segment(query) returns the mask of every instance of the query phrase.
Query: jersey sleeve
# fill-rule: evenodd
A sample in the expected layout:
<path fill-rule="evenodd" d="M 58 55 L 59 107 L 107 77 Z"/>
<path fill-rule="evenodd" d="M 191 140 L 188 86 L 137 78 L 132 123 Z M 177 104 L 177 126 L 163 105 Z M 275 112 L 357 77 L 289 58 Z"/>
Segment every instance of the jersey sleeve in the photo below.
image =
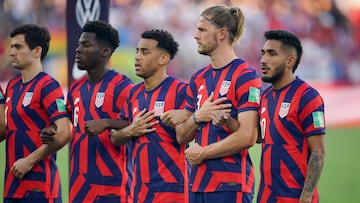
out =
<path fill-rule="evenodd" d="M 194 76 L 192 76 L 192 77 L 189 84 L 186 89 L 185 105 L 185 109 L 191 112 L 195 112 L 196 108 L 195 98 L 194 98 L 196 95 L 197 88 L 194 80 Z"/>
<path fill-rule="evenodd" d="M 114 91 L 114 95 L 117 95 L 117 99 L 115 100 L 116 104 L 113 106 L 116 106 L 117 109 L 115 110 L 118 112 L 120 111 L 126 102 L 126 100 L 129 94 L 131 88 L 134 86 L 130 79 L 126 77 L 117 85 L 116 86 Z"/>
<path fill-rule="evenodd" d="M 67 110 L 66 110 L 64 97 L 62 89 L 57 81 L 53 80 L 49 80 L 49 82 L 45 83 L 44 84 L 41 91 L 41 100 L 42 104 L 48 115 L 52 123 L 58 119 L 64 117 L 68 117 Z"/>
<path fill-rule="evenodd" d="M 185 105 L 186 98 L 187 92 L 186 92 L 188 88 L 188 85 L 184 83 L 180 83 L 177 89 L 176 101 L 175 108 L 178 109 L 184 109 Z"/>
<path fill-rule="evenodd" d="M 5 104 L 5 99 L 3 91 L 1 87 L 0 88 L 0 104 Z"/>
<path fill-rule="evenodd" d="M 251 110 L 258 111 L 259 106 L 260 102 L 260 96 L 261 80 L 257 73 L 256 74 L 255 70 L 250 69 L 246 69 L 237 79 L 236 84 L 236 94 L 239 99 L 238 102 L 238 108 L 237 106 L 238 113 Z"/>
<path fill-rule="evenodd" d="M 309 89 L 305 91 L 300 101 L 299 112 L 299 119 L 301 122 L 302 127 L 304 131 L 305 136 L 308 137 L 314 135 L 321 134 L 325 134 L 325 122 L 324 107 L 324 103 L 322 98 L 318 92 L 314 89 L 313 88 L 309 88 Z"/>

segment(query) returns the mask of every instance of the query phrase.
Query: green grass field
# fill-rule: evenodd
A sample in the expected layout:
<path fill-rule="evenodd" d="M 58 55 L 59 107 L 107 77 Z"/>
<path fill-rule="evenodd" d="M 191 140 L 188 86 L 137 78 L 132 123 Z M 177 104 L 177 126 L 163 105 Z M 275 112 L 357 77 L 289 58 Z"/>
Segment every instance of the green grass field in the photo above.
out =
<path fill-rule="evenodd" d="M 346 203 L 352 203 L 359 202 L 360 196 L 360 176 L 358 173 L 360 170 L 360 162 L 356 161 L 356 156 L 360 155 L 360 146 L 356 145 L 360 142 L 360 128 L 334 128 L 332 129 L 328 129 L 326 137 L 326 152 L 327 154 L 325 164 L 319 185 L 320 197 L 320 202 L 329 203 L 337 203 L 341 202 Z M 68 174 L 68 148 L 64 147 L 58 154 L 58 160 L 57 160 L 62 180 L 63 196 L 63 202 L 67 202 Z M 256 191 L 259 180 L 259 167 L 260 145 L 256 145 L 250 150 L 252 157 L 256 174 Z M 3 169 L 0 173 L 0 203 L 2 203 L 3 190 L 4 148 L 4 143 L 0 143 L 0 148 L 0 169 Z"/>

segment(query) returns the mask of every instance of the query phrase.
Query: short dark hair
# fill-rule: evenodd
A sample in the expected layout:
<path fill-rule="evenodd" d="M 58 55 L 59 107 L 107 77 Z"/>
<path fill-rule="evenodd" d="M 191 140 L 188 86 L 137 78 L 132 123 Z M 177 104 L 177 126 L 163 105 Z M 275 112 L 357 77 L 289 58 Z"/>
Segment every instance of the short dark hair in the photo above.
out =
<path fill-rule="evenodd" d="M 265 32 L 265 35 L 264 35 L 267 40 L 277 40 L 281 42 L 282 43 L 282 47 L 290 47 L 295 49 L 297 53 L 297 57 L 292 71 L 293 71 L 294 73 L 297 68 L 301 58 L 303 51 L 301 43 L 298 37 L 294 34 L 288 31 L 282 30 L 272 30 Z"/>
<path fill-rule="evenodd" d="M 104 21 L 99 20 L 97 21 L 89 21 L 83 26 L 82 31 L 82 32 L 86 32 L 95 33 L 96 35 L 96 39 L 99 41 L 105 42 L 110 48 L 112 52 L 112 54 L 119 45 L 120 41 L 118 31 L 114 28 L 108 23 Z"/>
<path fill-rule="evenodd" d="M 144 39 L 152 39 L 158 42 L 157 47 L 158 48 L 162 49 L 169 53 L 170 57 L 170 59 L 173 59 L 176 54 L 178 50 L 179 44 L 175 41 L 173 37 L 168 31 L 156 29 L 150 29 L 152 30 L 148 30 L 142 33 L 141 36 Z"/>
<path fill-rule="evenodd" d="M 35 47 L 39 46 L 42 48 L 41 59 L 42 60 L 45 58 L 49 49 L 50 39 L 51 39 L 50 34 L 47 28 L 46 27 L 42 27 L 38 25 L 34 24 L 22 24 L 24 25 L 20 25 L 15 28 L 10 33 L 10 37 L 12 38 L 17 35 L 20 34 L 24 34 L 25 41 L 28 45 L 30 49 L 32 51 Z"/>

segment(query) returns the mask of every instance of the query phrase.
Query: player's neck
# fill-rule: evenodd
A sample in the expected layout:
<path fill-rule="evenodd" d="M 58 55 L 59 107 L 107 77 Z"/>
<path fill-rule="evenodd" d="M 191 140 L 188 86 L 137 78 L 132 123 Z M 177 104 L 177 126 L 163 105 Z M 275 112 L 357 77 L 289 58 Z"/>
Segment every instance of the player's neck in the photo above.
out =
<path fill-rule="evenodd" d="M 160 85 L 168 76 L 166 73 L 163 73 L 159 74 L 155 74 L 145 79 L 144 80 L 145 88 L 147 91 L 151 91 Z"/>
<path fill-rule="evenodd" d="M 42 65 L 40 61 L 39 61 L 24 68 L 20 71 L 23 84 L 24 83 L 26 83 L 30 81 L 34 78 L 41 72 L 43 71 Z"/>
<path fill-rule="evenodd" d="M 224 47 L 221 49 L 220 47 L 212 52 L 210 56 L 211 60 L 212 67 L 215 69 L 221 68 L 228 64 L 235 59 L 238 58 L 235 53 L 233 49 L 228 47 Z"/>
<path fill-rule="evenodd" d="M 87 70 L 88 74 L 88 78 L 89 82 L 94 83 L 95 83 L 103 78 L 104 76 L 109 70 L 108 68 L 103 68 L 99 69 L 96 68 L 92 69 Z"/>
<path fill-rule="evenodd" d="M 281 79 L 277 81 L 272 83 L 272 85 L 273 89 L 278 90 L 286 86 L 292 82 L 296 79 L 296 76 L 292 74 L 287 74 L 289 75 L 284 75 Z"/>

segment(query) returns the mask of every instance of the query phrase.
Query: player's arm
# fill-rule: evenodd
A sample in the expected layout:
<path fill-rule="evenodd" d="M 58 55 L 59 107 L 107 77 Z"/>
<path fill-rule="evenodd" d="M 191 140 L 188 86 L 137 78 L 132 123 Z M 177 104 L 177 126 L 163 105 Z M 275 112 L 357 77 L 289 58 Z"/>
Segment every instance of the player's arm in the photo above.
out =
<path fill-rule="evenodd" d="M 176 126 L 176 136 L 177 142 L 181 145 L 189 143 L 190 141 L 194 139 L 195 133 L 198 127 L 198 126 L 197 122 L 193 119 L 193 113 L 189 111 L 185 110 L 183 110 L 184 116 L 186 118 L 184 122 Z"/>
<path fill-rule="evenodd" d="M 5 130 L 6 132 L 5 125 L 5 104 L 0 104 L 0 142 L 2 142 L 5 138 Z"/>
<path fill-rule="evenodd" d="M 172 109 L 174 110 L 169 110 L 165 112 L 160 116 L 160 120 L 166 125 L 171 126 L 175 126 L 180 124 L 184 122 L 188 117 L 187 111 L 183 109 Z"/>
<path fill-rule="evenodd" d="M 238 153 L 242 150 L 246 149 L 254 145 L 257 138 L 258 129 L 258 115 L 256 111 L 245 111 L 238 114 L 238 118 L 239 126 L 237 130 L 222 140 L 203 147 L 196 143 L 186 150 L 185 153 L 187 159 L 191 165 L 197 165 L 203 162 L 204 160 L 216 158 L 228 156 Z"/>
<path fill-rule="evenodd" d="M 152 127 L 160 122 L 158 121 L 151 121 L 155 118 L 154 111 L 152 111 L 146 112 L 146 109 L 144 109 L 138 113 L 134 118 L 132 123 L 128 126 L 124 128 L 117 130 L 112 130 L 111 133 L 111 140 L 114 145 L 123 145 L 130 141 L 133 137 L 138 137 L 156 130 L 156 129 Z"/>
<path fill-rule="evenodd" d="M 227 115 L 226 121 L 230 122 L 222 122 L 225 121 L 221 119 L 215 123 L 221 125 L 225 123 L 233 130 L 233 124 L 230 118 L 231 116 L 228 114 L 231 110 L 231 104 L 224 104 L 222 103 L 228 99 L 226 97 L 220 98 L 213 101 L 214 94 L 212 92 L 210 95 L 201 107 L 201 108 L 193 113 L 186 111 L 185 117 L 188 117 L 184 122 L 176 127 L 177 140 L 179 144 L 186 144 L 194 139 L 195 133 L 201 123 L 211 122 L 216 112 L 221 112 L 220 116 Z"/>
<path fill-rule="evenodd" d="M 301 194 L 300 199 L 300 203 L 311 202 L 313 194 L 314 191 L 320 178 L 325 159 L 325 145 L 324 134 L 319 134 L 321 135 L 314 135 L 312 136 L 307 138 L 308 144 L 310 151 L 310 157 L 308 163 L 307 174 L 305 180 L 304 187 Z"/>
<path fill-rule="evenodd" d="M 107 119 L 92 120 L 86 121 L 85 126 L 85 131 L 88 136 L 94 136 L 100 133 L 101 133 L 107 129 L 120 129 L 125 127 L 128 126 L 128 122 L 127 120 L 123 120 L 113 119 L 105 118 Z"/>
<path fill-rule="evenodd" d="M 64 117 L 57 120 L 53 123 L 56 125 L 56 132 L 54 135 L 53 141 L 49 144 L 42 144 L 41 146 L 26 157 L 17 160 L 12 167 L 11 170 L 14 175 L 15 176 L 21 179 L 23 178 L 25 174 L 29 172 L 35 164 L 42 160 L 46 157 L 54 153 L 60 149 L 69 142 L 69 141 L 71 137 L 71 132 L 70 123 L 69 119 Z"/>

